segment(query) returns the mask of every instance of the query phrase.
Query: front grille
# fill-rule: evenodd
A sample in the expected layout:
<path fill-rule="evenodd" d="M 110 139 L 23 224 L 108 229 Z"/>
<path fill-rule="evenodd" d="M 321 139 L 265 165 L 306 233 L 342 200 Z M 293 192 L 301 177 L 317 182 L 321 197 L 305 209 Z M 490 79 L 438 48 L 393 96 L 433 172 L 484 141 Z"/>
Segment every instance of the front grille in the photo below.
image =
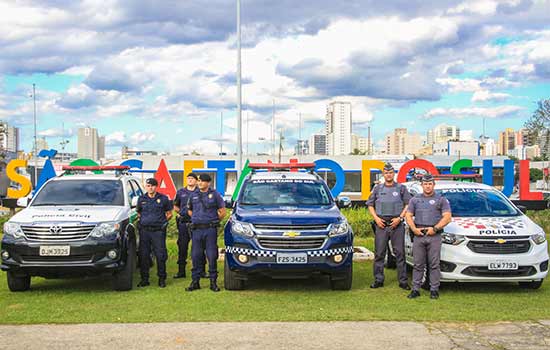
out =
<path fill-rule="evenodd" d="M 467 245 L 469 249 L 476 253 L 483 254 L 516 254 L 525 253 L 529 251 L 530 247 L 530 242 L 527 240 L 523 240 L 519 241 L 506 241 L 505 243 L 501 243 L 485 241 L 470 241 Z"/>
<path fill-rule="evenodd" d="M 253 224 L 254 228 L 261 231 L 265 230 L 270 231 L 324 231 L 328 230 L 328 225 L 324 224 L 312 224 L 296 225 L 274 224 Z"/>
<path fill-rule="evenodd" d="M 23 263 L 82 263 L 91 262 L 93 258 L 93 255 L 81 255 L 59 256 L 49 256 L 27 255 L 21 255 L 20 257 Z"/>
<path fill-rule="evenodd" d="M 321 248 L 324 242 L 326 237 L 322 236 L 317 236 L 313 237 L 296 237 L 292 238 L 288 237 L 259 237 L 257 238 L 259 245 L 263 248 L 268 249 L 291 250 L 298 250 L 317 249 Z"/>
<path fill-rule="evenodd" d="M 22 229 L 27 239 L 39 241 L 70 241 L 81 240 L 87 238 L 91 231 L 94 229 L 95 225 L 66 226 L 58 226 L 59 231 L 50 229 L 54 226 L 50 225 L 51 226 L 21 226 Z"/>
<path fill-rule="evenodd" d="M 462 274 L 470 276 L 479 277 L 515 277 L 530 276 L 536 274 L 536 269 L 532 266 L 519 266 L 518 270 L 489 270 L 488 267 L 469 267 L 463 270 Z"/>

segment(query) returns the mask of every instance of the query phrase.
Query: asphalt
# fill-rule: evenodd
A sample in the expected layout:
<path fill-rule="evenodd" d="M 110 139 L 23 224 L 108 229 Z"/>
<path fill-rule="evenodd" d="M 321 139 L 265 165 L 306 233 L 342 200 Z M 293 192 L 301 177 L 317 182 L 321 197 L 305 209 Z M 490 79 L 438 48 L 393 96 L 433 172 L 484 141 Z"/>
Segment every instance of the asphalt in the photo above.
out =
<path fill-rule="evenodd" d="M 294 322 L 184 323 L 120 324 L 37 325 L 0 326 L 0 349 L 107 349 L 111 350 L 124 349 L 320 349 L 363 349 L 452 350 L 465 349 L 469 350 L 520 349 L 546 350 L 550 348 L 550 321 L 533 321 L 529 322 L 507 322 L 484 324 L 448 323 L 384 322 Z"/>

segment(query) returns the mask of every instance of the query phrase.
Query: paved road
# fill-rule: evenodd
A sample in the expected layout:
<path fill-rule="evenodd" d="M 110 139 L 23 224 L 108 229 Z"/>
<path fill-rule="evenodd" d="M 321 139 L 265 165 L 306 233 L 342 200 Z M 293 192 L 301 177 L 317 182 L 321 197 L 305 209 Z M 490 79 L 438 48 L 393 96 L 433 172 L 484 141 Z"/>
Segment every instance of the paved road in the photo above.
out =
<path fill-rule="evenodd" d="M 305 349 L 379 349 L 384 350 L 403 349 L 412 350 L 417 349 L 428 350 L 465 349 L 469 350 L 520 349 L 550 349 L 550 320 L 538 322 L 474 324 L 431 323 L 427 324 L 411 322 L 309 322 L 291 323 L 287 322 L 275 323 L 271 322 L 259 323 L 165 323 L 143 324 L 111 324 L 0 326 L 0 343 L 2 349 L 136 349 Z"/>

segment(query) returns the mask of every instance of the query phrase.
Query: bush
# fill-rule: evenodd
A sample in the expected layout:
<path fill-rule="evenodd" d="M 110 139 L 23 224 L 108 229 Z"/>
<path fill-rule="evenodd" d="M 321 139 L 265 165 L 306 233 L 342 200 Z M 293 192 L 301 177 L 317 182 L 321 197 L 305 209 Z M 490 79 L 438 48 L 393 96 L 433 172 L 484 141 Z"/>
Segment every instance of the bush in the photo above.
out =
<path fill-rule="evenodd" d="M 356 208 L 342 209 L 342 214 L 346 217 L 354 232 L 355 236 L 360 237 L 365 237 L 374 236 L 374 233 L 372 231 L 370 222 L 373 220 L 372 216 L 366 207 L 361 208 Z"/>

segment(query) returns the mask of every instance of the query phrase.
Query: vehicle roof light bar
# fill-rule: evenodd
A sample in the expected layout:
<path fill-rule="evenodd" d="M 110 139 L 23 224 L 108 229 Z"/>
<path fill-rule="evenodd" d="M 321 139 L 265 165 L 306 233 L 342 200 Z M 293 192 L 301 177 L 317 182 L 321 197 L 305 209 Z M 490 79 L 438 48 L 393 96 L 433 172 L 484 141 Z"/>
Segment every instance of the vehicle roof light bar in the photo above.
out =
<path fill-rule="evenodd" d="M 249 163 L 248 166 L 254 173 L 256 170 L 279 171 L 297 171 L 300 169 L 304 169 L 310 171 L 312 174 L 316 165 L 315 163 L 302 163 L 293 162 L 289 163 Z"/>

